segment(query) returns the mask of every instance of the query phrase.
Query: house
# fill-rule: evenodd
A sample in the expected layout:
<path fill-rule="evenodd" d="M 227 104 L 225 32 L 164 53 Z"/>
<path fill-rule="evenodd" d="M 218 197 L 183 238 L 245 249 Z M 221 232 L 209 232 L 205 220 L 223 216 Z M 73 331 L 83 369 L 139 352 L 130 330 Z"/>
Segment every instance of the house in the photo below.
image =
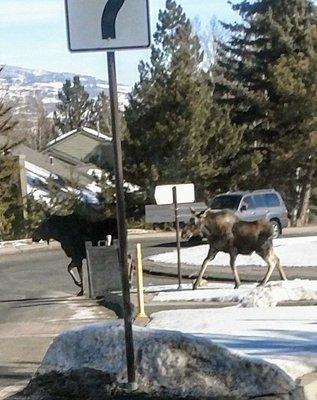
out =
<path fill-rule="evenodd" d="M 82 170 L 76 166 L 56 158 L 52 158 L 49 154 L 41 153 L 21 143 L 14 145 L 10 146 L 10 153 L 14 156 L 19 156 L 20 160 L 20 165 L 24 167 L 21 176 L 22 193 L 32 193 L 36 199 L 48 200 L 49 189 L 47 182 L 49 178 L 53 179 L 58 187 L 62 190 L 68 189 L 81 191 L 83 198 L 92 203 L 97 203 L 97 193 L 101 191 L 95 184 L 95 180 L 93 176 L 88 174 L 86 170 Z M 8 138 L 0 135 L 0 147 L 8 143 Z"/>
<path fill-rule="evenodd" d="M 104 168 L 108 166 L 108 169 L 112 169 L 114 165 L 114 156 L 112 138 L 92 129 L 84 127 L 79 128 L 61 135 L 48 143 L 44 153 L 55 160 L 56 159 L 79 169 L 83 170 L 91 168 L 91 164 L 103 167 Z"/>

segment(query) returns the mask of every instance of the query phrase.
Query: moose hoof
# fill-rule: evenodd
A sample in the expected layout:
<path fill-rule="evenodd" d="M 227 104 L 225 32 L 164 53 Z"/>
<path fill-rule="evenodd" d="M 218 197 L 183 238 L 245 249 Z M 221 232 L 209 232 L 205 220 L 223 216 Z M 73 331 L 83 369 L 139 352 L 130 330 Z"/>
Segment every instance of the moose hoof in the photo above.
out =
<path fill-rule="evenodd" d="M 83 296 L 84 292 L 83 289 L 81 290 L 80 291 L 77 295 L 77 297 Z"/>
<path fill-rule="evenodd" d="M 239 288 L 241 284 L 239 283 L 240 284 L 235 284 L 234 289 L 238 289 Z"/>

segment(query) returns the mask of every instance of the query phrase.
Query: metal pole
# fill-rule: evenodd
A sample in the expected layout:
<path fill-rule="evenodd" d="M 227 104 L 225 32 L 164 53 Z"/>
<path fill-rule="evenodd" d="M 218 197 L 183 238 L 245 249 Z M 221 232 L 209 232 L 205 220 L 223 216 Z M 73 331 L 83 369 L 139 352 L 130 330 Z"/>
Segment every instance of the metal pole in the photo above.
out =
<path fill-rule="evenodd" d="M 178 212 L 177 193 L 177 189 L 174 185 L 173 189 L 173 199 L 175 215 L 176 234 L 177 252 L 177 259 L 178 273 L 178 277 L 179 289 L 183 288 L 182 287 L 181 267 L 180 252 L 180 242 L 179 225 Z"/>
<path fill-rule="evenodd" d="M 126 222 L 125 203 L 123 185 L 123 179 L 122 156 L 121 143 L 119 131 L 119 120 L 118 103 L 117 84 L 116 73 L 115 56 L 114 52 L 107 52 L 109 87 L 111 114 L 113 142 L 114 148 L 116 187 L 116 204 L 118 228 L 119 250 L 119 260 L 121 265 L 124 314 L 125 334 L 127 365 L 128 384 L 132 390 L 136 389 L 134 349 L 132 325 L 132 313 L 130 297 L 129 280 L 127 257 L 127 235 Z"/>

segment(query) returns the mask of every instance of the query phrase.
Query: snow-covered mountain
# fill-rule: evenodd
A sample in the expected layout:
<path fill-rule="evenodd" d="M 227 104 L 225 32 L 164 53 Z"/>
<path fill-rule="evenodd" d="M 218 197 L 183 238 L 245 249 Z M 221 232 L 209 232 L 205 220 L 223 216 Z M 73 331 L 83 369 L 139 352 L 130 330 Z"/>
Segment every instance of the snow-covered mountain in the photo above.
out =
<path fill-rule="evenodd" d="M 75 74 L 71 73 L 64 73 L 52 72 L 41 70 L 34 70 L 10 66 L 5 66 L 0 75 L 0 97 L 5 97 L 7 101 L 12 102 L 15 106 L 15 113 L 24 114 L 28 115 L 32 119 L 33 110 L 36 106 L 37 98 L 43 102 L 47 114 L 51 113 L 55 108 L 58 98 L 58 93 L 66 79 L 72 79 Z M 92 98 L 97 97 L 98 93 L 103 91 L 107 94 L 110 90 L 107 82 L 88 75 L 80 75 L 80 79 L 85 88 Z M 118 85 L 119 108 L 123 108 L 127 101 L 127 95 L 130 91 L 131 87 L 123 85 Z"/>

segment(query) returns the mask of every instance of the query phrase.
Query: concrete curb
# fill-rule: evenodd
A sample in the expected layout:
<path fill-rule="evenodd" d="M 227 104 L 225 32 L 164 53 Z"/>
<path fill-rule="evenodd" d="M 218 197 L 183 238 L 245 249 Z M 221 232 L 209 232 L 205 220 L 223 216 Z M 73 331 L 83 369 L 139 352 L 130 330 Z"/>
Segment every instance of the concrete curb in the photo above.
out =
<path fill-rule="evenodd" d="M 15 244 L 17 245 L 12 244 L 12 246 L 1 247 L 0 250 L 0 256 L 3 255 L 13 255 L 26 253 L 31 252 L 43 252 L 60 250 L 60 243 L 56 242 L 52 242 L 48 245 L 45 243 L 41 243 L 37 244 L 33 243 L 31 244 L 25 243 L 27 244 Z M 18 242 L 21 243 L 21 241 Z"/>
<path fill-rule="evenodd" d="M 46 242 L 36 243 L 32 242 L 32 239 L 23 239 L 19 240 L 0 242 L 0 255 L 12 255 L 25 253 L 30 251 L 35 252 L 42 252 L 59 250 L 61 248 L 59 242 L 52 240 L 48 246 Z M 133 239 L 141 239 L 146 235 L 147 238 L 156 237 L 160 236 L 164 237 L 168 236 L 166 232 L 159 232 L 157 233 L 153 231 L 136 231 L 128 234 L 128 238 Z"/>
<path fill-rule="evenodd" d="M 305 400 L 316 400 L 317 398 L 317 372 L 316 372 L 304 376 L 299 379 L 297 383 L 298 387 L 301 388 Z"/>
<path fill-rule="evenodd" d="M 177 264 L 170 264 L 158 263 L 145 259 L 143 262 L 143 271 L 149 274 L 176 277 L 178 276 Z M 204 275 L 204 278 L 208 279 L 233 282 L 233 277 L 231 269 L 229 266 L 219 266 L 210 264 L 207 269 Z M 266 267 L 256 266 L 239 266 L 238 271 L 242 282 L 255 282 L 260 280 L 265 275 Z M 288 279 L 316 279 L 317 267 L 284 267 Z M 181 273 L 183 278 L 194 279 L 198 274 L 201 266 L 189 265 L 182 265 L 181 267 Z M 274 271 L 272 279 L 280 279 L 277 271 Z"/>
<path fill-rule="evenodd" d="M 27 386 L 28 383 L 29 382 L 24 380 L 14 385 L 9 386 L 5 387 L 2 389 L 0 389 L 0 400 L 4 400 L 8 398 L 10 396 L 12 396 L 16 394 L 22 390 Z"/>

